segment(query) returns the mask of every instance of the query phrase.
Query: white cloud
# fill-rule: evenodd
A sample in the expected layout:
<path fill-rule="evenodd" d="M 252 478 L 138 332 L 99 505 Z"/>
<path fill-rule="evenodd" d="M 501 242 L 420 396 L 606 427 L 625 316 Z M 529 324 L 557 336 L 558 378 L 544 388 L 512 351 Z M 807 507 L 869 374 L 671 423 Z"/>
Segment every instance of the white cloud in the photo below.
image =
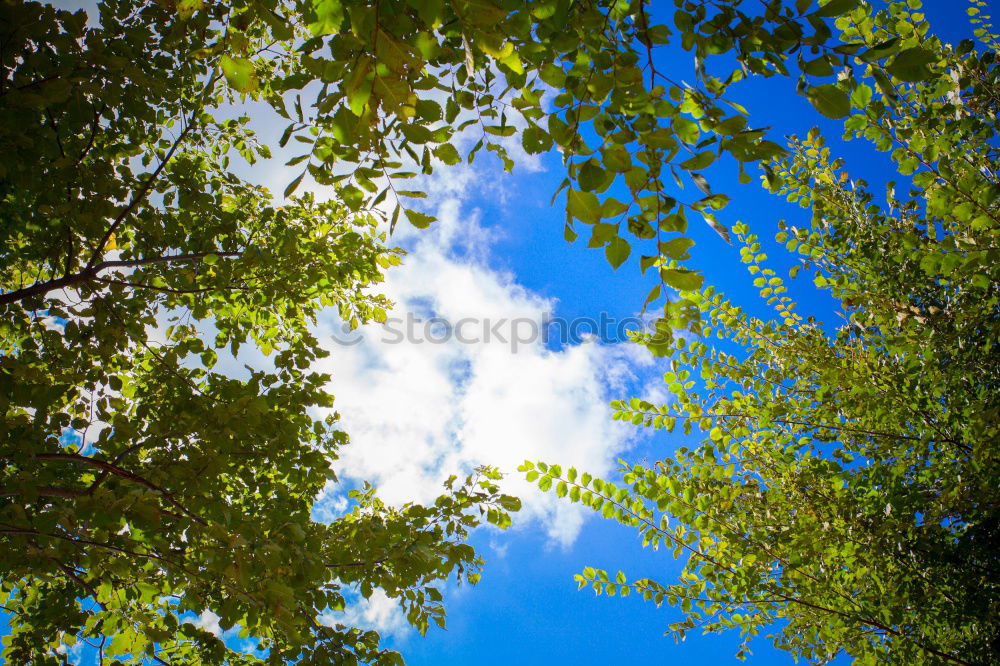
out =
<path fill-rule="evenodd" d="M 338 624 L 375 630 L 383 637 L 391 635 L 404 635 L 410 627 L 403 611 L 396 600 L 390 598 L 381 590 L 375 590 L 370 598 L 359 597 L 354 601 L 348 604 L 343 612 L 327 611 L 320 616 L 320 623 L 330 626 Z"/>
<path fill-rule="evenodd" d="M 212 634 L 221 639 L 232 649 L 242 653 L 263 656 L 263 652 L 259 648 L 259 641 L 254 638 L 240 638 L 241 625 L 235 625 L 224 631 L 220 624 L 220 616 L 210 610 L 206 609 L 195 618 L 189 616 L 184 619 L 199 628 Z"/>
<path fill-rule="evenodd" d="M 566 545 L 573 541 L 586 515 L 579 507 L 533 489 L 515 469 L 525 459 L 555 462 L 601 475 L 612 471 L 616 455 L 628 448 L 637 432 L 612 420 L 608 401 L 632 393 L 624 387 L 651 362 L 646 352 L 629 345 L 607 345 L 594 342 L 551 350 L 539 339 L 512 346 L 511 334 L 527 335 L 556 310 L 556 303 L 522 287 L 511 274 L 490 268 L 490 249 L 496 233 L 483 226 L 466 202 L 473 187 L 504 207 L 513 194 L 497 168 L 460 164 L 417 179 L 412 188 L 428 192 L 425 209 L 440 218 L 430 229 L 417 230 L 401 219 L 391 240 L 409 250 L 403 266 L 389 270 L 383 291 L 397 304 L 391 315 L 405 322 L 393 329 L 403 331 L 408 312 L 424 320 L 436 315 L 454 324 L 466 320 L 460 333 L 483 341 L 465 345 L 453 335 L 442 343 L 387 342 L 393 338 L 375 324 L 364 328 L 362 341 L 354 346 L 327 345 L 333 356 L 316 364 L 316 370 L 332 374 L 331 391 L 352 443 L 341 451 L 337 466 L 339 477 L 373 482 L 384 500 L 394 503 L 432 501 L 442 490 L 441 483 L 452 474 L 462 475 L 485 463 L 508 473 L 505 489 L 525 501 L 519 525 L 538 520 L 555 543 Z M 245 171 L 251 179 L 279 193 L 295 174 L 280 165 L 283 155 Z M 317 520 L 332 521 L 347 509 L 342 486 L 332 483 L 312 513 Z M 517 141 L 505 140 L 520 172 L 540 172 L 543 167 L 539 157 L 525 154 Z M 316 330 L 320 341 L 344 335 L 334 309 L 322 314 Z M 238 359 L 220 359 L 220 365 L 240 374 L 246 361 L 267 365 L 268 361 L 247 348 Z M 466 150 L 478 137 L 474 126 L 453 140 Z M 322 199 L 333 193 L 306 180 L 302 185 Z M 482 340 L 486 331 L 470 321 L 490 322 L 490 341 Z M 424 321 L 414 331 L 424 337 Z M 501 319 L 509 322 L 497 329 L 492 326 Z"/>
<path fill-rule="evenodd" d="M 223 633 L 219 622 L 221 617 L 210 610 L 204 610 L 193 623 L 193 625 L 218 637 Z"/>
<path fill-rule="evenodd" d="M 524 459 L 554 462 L 604 475 L 612 469 L 615 455 L 628 447 L 635 431 L 610 419 L 609 400 L 619 395 L 638 367 L 648 364 L 648 355 L 629 345 L 608 345 L 592 342 L 552 350 L 539 338 L 525 342 L 557 304 L 519 286 L 513 276 L 490 268 L 487 262 L 491 237 L 474 214 L 463 213 L 460 199 L 471 177 L 465 172 L 459 184 L 432 179 L 432 196 L 440 202 L 436 210 L 439 220 L 431 229 L 402 235 L 411 244 L 403 266 L 389 271 L 385 291 L 396 304 L 390 332 L 375 324 L 365 327 L 361 341 L 353 346 L 331 345 L 332 354 L 318 369 L 332 374 L 331 389 L 351 442 L 337 463 L 340 475 L 374 482 L 382 498 L 393 503 L 430 501 L 441 492 L 441 482 L 451 474 L 462 474 L 484 463 L 510 473 L 505 488 L 524 499 L 523 516 L 541 520 L 547 533 L 559 544 L 570 544 L 579 530 L 585 515 L 578 506 L 532 489 L 515 470 Z M 463 326 L 437 345 L 426 340 L 427 333 L 442 339 L 446 329 L 425 327 L 432 315 Z M 319 338 L 325 341 L 342 332 L 332 313 L 321 320 Z M 416 341 L 399 340 L 405 333 L 408 312 L 420 319 L 409 326 Z M 318 507 L 339 500 L 331 492 Z M 456 336 L 480 341 L 464 345 Z"/>
<path fill-rule="evenodd" d="M 324 500 L 315 504 L 312 509 L 311 516 L 313 520 L 327 524 L 331 523 L 344 515 L 347 510 L 349 504 L 346 496 L 340 494 L 336 494 L 337 484 L 331 482 L 328 484 L 329 492 L 324 494 Z"/>

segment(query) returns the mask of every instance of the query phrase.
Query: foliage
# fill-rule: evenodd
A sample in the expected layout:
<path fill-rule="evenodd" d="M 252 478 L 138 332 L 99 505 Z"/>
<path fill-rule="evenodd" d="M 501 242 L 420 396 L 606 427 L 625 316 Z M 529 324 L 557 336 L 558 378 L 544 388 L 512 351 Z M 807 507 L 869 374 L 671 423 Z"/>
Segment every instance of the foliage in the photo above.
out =
<path fill-rule="evenodd" d="M 433 585 L 454 575 L 475 582 L 482 562 L 462 539 L 482 518 L 504 527 L 518 501 L 498 493 L 491 469 L 451 483 L 433 506 L 385 507 L 369 489 L 353 493 L 350 512 L 328 525 L 311 520 L 312 503 L 334 478 L 331 465 L 346 438 L 331 417 L 315 416 L 332 405 L 325 376 L 310 369 L 324 353 L 308 329 L 319 309 L 333 305 L 352 324 L 383 316 L 384 298 L 371 294 L 384 269 L 399 262 L 370 215 L 304 195 L 277 205 L 268 192 L 236 178 L 229 164 L 238 155 L 250 164 L 268 153 L 247 128 L 247 118 L 225 119 L 212 110 L 233 97 L 221 80 L 241 81 L 241 66 L 191 57 L 206 41 L 171 5 L 110 1 L 100 4 L 99 26 L 88 25 L 85 15 L 22 2 L 0 4 L 0 155 L 0 233 L 3 243 L 0 307 L 0 405 L 3 411 L 0 474 L 0 570 L 10 633 L 4 639 L 6 663 L 63 664 L 65 647 L 86 640 L 120 663 L 397 663 L 399 656 L 380 647 L 377 633 L 318 621 L 323 611 L 343 609 L 347 595 L 381 590 L 402 605 L 417 628 L 444 623 L 440 592 Z M 236 653 L 192 621 L 206 609 L 262 642 L 263 658 Z M 237 372 L 218 355 L 249 347 L 264 353 L 266 360 Z"/>
<path fill-rule="evenodd" d="M 728 87 L 749 75 L 787 74 L 790 56 L 809 79 L 801 87 L 827 116 L 844 115 L 846 98 L 840 88 L 822 83 L 858 46 L 828 44 L 831 19 L 857 6 L 859 0 L 768 2 L 674 0 L 672 9 L 637 0 L 376 0 L 263 0 L 210 3 L 177 1 L 177 34 L 200 35 L 184 55 L 223 75 L 231 91 L 267 102 L 287 123 L 279 144 L 305 147 L 288 164 L 302 169 L 284 192 L 293 193 L 308 175 L 319 184 L 335 187 L 340 200 L 353 212 L 383 205 L 393 228 L 401 216 L 423 228 L 435 219 L 417 207 L 425 192 L 406 184 L 418 176 L 492 151 L 511 171 L 515 146 L 530 154 L 559 149 L 568 175 L 555 195 L 566 189 L 566 239 L 576 239 L 580 225 L 591 230 L 589 246 L 602 249 L 615 269 L 629 258 L 634 243 L 649 248 L 650 257 L 663 259 L 662 286 L 646 303 L 665 302 L 668 290 L 702 278 L 682 267 L 668 245 L 676 233 L 685 238 L 691 213 L 728 238 L 728 231 L 714 217 L 729 199 L 711 191 L 702 172 L 725 154 L 742 164 L 776 156 L 783 150 L 748 122 L 745 109 L 722 98 Z M 693 55 L 693 84 L 682 83 L 658 68 L 671 44 Z M 685 171 L 697 187 L 693 198 L 680 196 Z M 662 318 L 663 339 L 669 338 L 669 322 L 678 323 L 675 307 Z M 706 63 L 720 53 L 731 57 L 718 67 L 715 73 Z M 608 194 L 615 183 L 628 194 L 623 201 Z M 471 149 L 459 139 L 473 134 Z"/>
<path fill-rule="evenodd" d="M 746 656 L 750 638 L 773 626 L 775 645 L 818 664 L 845 653 L 860 662 L 991 664 L 1000 660 L 1000 482 L 1000 356 L 1000 220 L 997 141 L 1000 46 L 981 12 L 985 3 L 972 3 L 976 39 L 949 46 L 929 34 L 921 15 L 898 3 L 877 12 L 864 5 L 836 21 L 842 41 L 865 45 L 836 85 L 854 111 L 845 122 L 846 139 L 862 138 L 890 155 L 902 181 L 889 187 L 882 205 L 861 180 L 852 180 L 817 132 L 792 143 L 790 157 L 768 166 L 764 182 L 772 191 L 813 210 L 809 229 L 783 228 L 776 239 L 802 260 L 791 272 L 808 275 L 842 306 L 843 325 L 835 328 L 798 314 L 781 278 L 767 266 L 757 237 L 739 227 L 743 258 L 773 315 L 757 318 L 711 289 L 685 291 L 682 297 L 708 320 L 700 336 L 672 342 L 672 370 L 664 376 L 674 400 L 662 407 L 639 400 L 614 403 L 618 419 L 641 426 L 706 433 L 702 444 L 650 465 L 623 465 L 623 486 L 544 464 L 524 464 L 528 479 L 637 530 L 645 546 L 666 547 L 685 560 L 678 581 L 665 583 L 587 568 L 577 579 L 600 594 L 638 594 L 658 605 L 665 602 L 681 610 L 672 632 L 740 630 L 745 639 L 738 656 Z"/>
<path fill-rule="evenodd" d="M 616 268 L 631 256 L 633 243 L 656 244 L 643 266 L 656 265 L 663 283 L 649 302 L 675 288 L 698 288 L 702 278 L 683 267 L 688 212 L 695 212 L 728 239 L 712 212 L 726 205 L 701 172 L 726 153 L 742 165 L 783 152 L 721 95 L 747 74 L 787 74 L 790 56 L 805 73 L 801 89 L 826 116 L 843 114 L 845 87 L 824 82 L 858 45 L 827 46 L 831 19 L 858 6 L 858 0 L 757 4 L 675 0 L 676 13 L 663 18 L 645 1 L 571 0 L 235 0 L 231 2 L 103 0 L 93 18 L 22 0 L 3 0 L 0 27 L 0 233 L 3 237 L 1 400 L 5 411 L 2 486 L 4 581 L 14 628 L 7 650 L 10 660 L 58 661 L 53 649 L 78 637 L 102 640 L 106 654 L 218 662 L 243 660 L 185 619 L 204 608 L 268 641 L 270 660 L 388 660 L 373 634 L 319 627 L 315 614 L 340 603 L 343 584 L 385 590 L 402 601 L 419 628 L 441 615 L 433 582 L 454 572 L 475 576 L 480 562 L 460 541 L 482 510 L 489 521 L 504 526 L 517 501 L 497 494 L 490 471 L 455 486 L 432 507 L 387 508 L 363 492 L 351 514 L 327 527 L 308 520 L 312 501 L 331 478 L 330 460 L 346 439 L 331 420 L 316 420 L 312 408 L 330 408 L 325 378 L 310 371 L 321 351 L 308 326 L 320 308 L 336 306 L 351 324 L 384 316 L 384 301 L 370 291 L 397 258 L 374 228 L 384 206 L 391 227 L 402 215 L 418 227 L 434 220 L 408 203 L 424 193 L 400 185 L 421 174 L 493 151 L 510 170 L 512 141 L 529 154 L 559 148 L 566 166 L 567 239 L 582 222 Z M 279 144 L 306 146 L 282 202 L 234 175 L 233 165 L 270 156 L 233 108 L 247 100 L 266 103 L 287 122 Z M 678 83 L 656 68 L 671 39 L 694 57 L 696 85 Z M 220 352 L 254 346 L 269 358 L 239 377 L 216 366 Z M 667 193 L 666 170 L 682 185 L 674 161 L 704 196 L 682 202 Z M 684 301 L 668 305 L 660 328 L 696 326 Z M 307 176 L 336 194 L 334 203 L 293 195 Z M 705 63 L 715 54 L 734 55 L 734 70 L 714 74 Z M 466 151 L 458 136 L 475 128 L 480 140 Z M 612 183 L 625 183 L 628 201 L 607 196 Z"/>

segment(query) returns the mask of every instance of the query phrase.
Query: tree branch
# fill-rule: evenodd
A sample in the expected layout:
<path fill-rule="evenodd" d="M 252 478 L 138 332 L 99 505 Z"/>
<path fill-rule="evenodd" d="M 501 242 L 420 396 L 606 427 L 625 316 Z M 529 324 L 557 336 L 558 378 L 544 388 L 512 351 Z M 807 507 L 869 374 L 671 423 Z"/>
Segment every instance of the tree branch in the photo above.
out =
<path fill-rule="evenodd" d="M 161 173 L 195 125 L 193 116 L 175 140 L 157 167 L 149 176 L 137 192 L 133 195 L 132 199 L 113 221 L 94 249 L 93 255 L 87 265 L 85 271 L 95 267 L 108 242 L 122 223 L 146 197 Z"/>
<path fill-rule="evenodd" d="M 60 462 L 69 462 L 87 465 L 98 468 L 109 474 L 134 482 L 158 493 L 185 515 L 203 525 L 208 525 L 207 521 L 191 511 L 178 500 L 166 489 L 133 472 L 122 468 L 115 464 L 74 453 L 40 453 L 33 456 L 36 460 L 46 460 Z M 67 495 L 52 495 L 74 497 L 87 494 L 92 491 L 93 487 L 86 491 L 71 491 L 77 494 Z M 0 458 L 10 459 L 14 456 L 5 455 Z"/>
<path fill-rule="evenodd" d="M 0 306 L 17 302 L 35 296 L 43 295 L 52 291 L 99 279 L 98 274 L 102 271 L 113 268 L 129 268 L 164 263 L 197 261 L 213 254 L 221 257 L 238 258 L 242 256 L 243 252 L 200 252 L 187 254 L 155 257 L 132 260 L 115 260 L 102 262 L 92 267 L 88 267 L 77 273 L 60 278 L 36 283 L 31 286 L 0 294 Z"/>

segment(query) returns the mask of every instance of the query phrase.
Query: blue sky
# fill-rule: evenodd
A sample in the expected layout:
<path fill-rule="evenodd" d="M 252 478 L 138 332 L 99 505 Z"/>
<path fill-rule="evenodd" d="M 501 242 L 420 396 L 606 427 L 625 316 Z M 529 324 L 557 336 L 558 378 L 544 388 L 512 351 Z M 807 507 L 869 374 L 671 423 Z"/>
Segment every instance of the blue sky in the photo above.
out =
<path fill-rule="evenodd" d="M 488 562 L 479 586 L 447 589 L 448 629 L 419 637 L 384 598 L 347 609 L 347 619 L 380 629 L 388 645 L 400 649 L 411 666 L 648 663 L 714 664 L 731 662 L 740 638 L 735 632 L 711 637 L 693 633 L 679 646 L 663 632 L 679 615 L 640 600 L 600 597 L 578 589 L 572 575 L 588 565 L 669 582 L 679 569 L 669 553 L 643 550 L 632 531 L 581 512 L 579 508 L 529 489 L 513 469 L 525 458 L 577 466 L 600 475 L 613 474 L 616 457 L 661 459 L 686 442 L 681 435 L 653 435 L 611 422 L 608 401 L 624 397 L 663 398 L 660 379 L 665 367 L 631 345 L 592 342 L 566 345 L 526 342 L 514 353 L 509 342 L 462 344 L 452 339 L 438 344 L 385 342 L 385 332 L 372 325 L 353 346 L 329 343 L 333 355 L 320 370 L 332 372 L 334 393 L 352 442 L 338 464 L 348 484 L 370 478 L 389 501 L 430 500 L 445 477 L 485 462 L 510 473 L 511 490 L 525 497 L 525 509 L 508 532 L 480 529 L 472 541 Z M 615 273 L 600 250 L 587 250 L 584 238 L 571 245 L 564 242 L 562 206 L 550 207 L 549 199 L 563 177 L 558 157 L 521 159 L 513 175 L 505 175 L 488 156 L 471 168 L 448 169 L 428 180 L 428 206 L 441 220 L 426 232 L 400 228 L 395 240 L 409 250 L 404 266 L 391 272 L 385 289 L 398 303 L 394 316 L 443 317 L 454 324 L 459 318 L 542 320 L 546 314 L 565 318 L 636 315 L 653 281 L 639 277 L 638 252 Z M 753 125 L 771 125 L 774 141 L 819 125 L 853 176 L 867 179 L 878 194 L 891 177 L 887 157 L 857 143 L 841 145 L 839 123 L 822 120 L 805 99 L 794 94 L 794 80 L 772 79 L 741 84 L 733 98 L 749 108 Z M 776 270 L 791 264 L 781 248 L 769 247 L 780 218 L 801 226 L 808 223 L 808 212 L 766 193 L 757 182 L 739 186 L 731 163 L 706 172 L 714 190 L 728 194 L 733 201 L 718 217 L 728 226 L 741 219 L 760 237 Z M 738 256 L 739 247 L 725 244 L 713 230 L 692 221 L 692 266 L 704 271 L 708 282 L 751 311 L 762 305 Z M 971 32 L 964 20 L 965 3 L 932 1 L 926 9 L 936 33 L 954 43 Z M 832 320 L 832 305 L 801 279 L 789 285 L 803 312 Z M 271 163 L 243 174 L 278 191 L 298 173 Z M 316 518 L 333 518 L 345 509 L 344 487 L 331 487 L 317 506 Z M 754 665 L 793 663 L 761 636 L 752 643 Z M 319 322 L 320 339 L 332 340 L 340 325 L 332 314 Z M 686 55 L 672 70 L 690 74 Z M 280 133 L 282 125 L 260 127 L 263 135 Z M 267 360 L 243 356 L 231 366 Z"/>
<path fill-rule="evenodd" d="M 740 639 L 736 633 L 707 636 L 691 633 L 682 645 L 663 633 L 679 616 L 668 608 L 658 609 L 637 598 L 595 597 L 589 590 L 577 591 L 572 575 L 587 565 L 668 580 L 679 570 L 669 553 L 643 550 L 632 530 L 595 518 L 585 521 L 570 546 L 552 543 L 536 520 L 504 534 L 478 534 L 473 541 L 489 561 L 482 581 L 476 588 L 454 591 L 445 597 L 449 613 L 448 630 L 390 638 L 413 666 L 452 664 L 600 664 L 633 662 L 702 664 L 731 663 Z M 624 317 L 636 312 L 653 282 L 639 278 L 637 251 L 625 266 L 613 273 L 600 250 L 587 250 L 584 238 L 571 245 L 564 243 L 561 209 L 549 207 L 549 197 L 562 178 L 558 158 L 545 157 L 540 171 L 515 170 L 515 176 L 483 175 L 481 186 L 472 186 L 462 204 L 465 210 L 479 210 L 481 226 L 498 233 L 489 245 L 488 267 L 510 272 L 517 283 L 533 293 L 556 301 L 556 316 L 594 316 L 601 311 Z M 749 82 L 738 88 L 736 99 L 749 108 L 758 125 L 773 125 L 772 136 L 803 135 L 814 125 L 820 126 L 836 154 L 844 157 L 852 177 L 867 179 L 877 196 L 894 176 L 888 157 L 860 142 L 842 143 L 840 123 L 822 119 L 805 99 L 794 94 L 794 81 L 775 79 Z M 761 238 L 775 268 L 791 266 L 790 257 L 771 242 L 779 219 L 806 226 L 809 213 L 763 191 L 755 174 L 751 185 L 739 185 L 730 164 L 708 172 L 714 189 L 729 194 L 733 201 L 720 217 L 728 226 L 741 219 Z M 749 309 L 762 306 L 738 257 L 738 246 L 728 246 L 711 229 L 693 224 L 693 265 L 703 270 L 709 282 Z M 924 6 L 935 33 L 953 43 L 972 34 L 965 17 L 965 3 L 933 1 Z M 789 284 L 803 311 L 834 322 L 833 302 L 816 293 L 807 277 Z M 663 457 L 684 443 L 680 435 L 640 439 L 621 455 L 628 459 Z M 793 661 L 762 636 L 752 642 L 752 664 L 789 664 Z M 641 368 L 623 395 L 638 395 L 658 380 L 659 368 Z M 500 179 L 506 200 L 496 195 L 496 180 Z"/>

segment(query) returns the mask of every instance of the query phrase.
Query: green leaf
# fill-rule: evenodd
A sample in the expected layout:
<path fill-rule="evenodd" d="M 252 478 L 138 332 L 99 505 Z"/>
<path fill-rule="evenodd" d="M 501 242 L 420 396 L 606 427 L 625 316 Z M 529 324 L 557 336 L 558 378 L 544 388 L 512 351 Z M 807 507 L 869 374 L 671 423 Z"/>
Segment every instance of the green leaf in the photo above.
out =
<path fill-rule="evenodd" d="M 704 169 L 711 165 L 715 161 L 716 157 L 714 153 L 707 151 L 705 151 L 683 162 L 679 166 L 684 169 L 689 170 Z"/>
<path fill-rule="evenodd" d="M 898 53 L 890 64 L 886 67 L 886 71 L 892 76 L 903 82 L 917 82 L 925 80 L 932 76 L 929 65 L 938 61 L 939 57 L 929 50 L 921 47 L 912 47 Z"/>
<path fill-rule="evenodd" d="M 315 21 L 311 22 L 308 26 L 311 32 L 314 36 L 323 35 L 330 35 L 339 33 L 344 19 L 344 11 L 340 0 L 312 0 L 312 9 L 316 17 Z"/>
<path fill-rule="evenodd" d="M 854 9 L 860 4 L 860 0 L 831 0 L 811 14 L 814 16 L 824 18 L 840 16 Z"/>
<path fill-rule="evenodd" d="M 605 219 L 614 218 L 622 215 L 627 212 L 629 206 L 613 198 L 607 198 L 601 205 L 601 209 L 600 218 Z"/>
<path fill-rule="evenodd" d="M 231 87 L 241 93 L 251 93 L 258 91 L 259 81 L 253 64 L 250 60 L 241 57 L 237 58 L 224 54 L 220 59 L 220 65 L 227 82 Z"/>
<path fill-rule="evenodd" d="M 415 123 L 404 123 L 400 125 L 400 131 L 407 140 L 412 143 L 422 144 L 431 141 L 433 136 L 429 128 L 423 125 Z"/>
<path fill-rule="evenodd" d="M 347 98 L 348 106 L 354 115 L 361 116 L 372 95 L 373 89 L 373 81 L 371 77 L 372 58 L 365 57 L 360 59 L 352 69 L 347 79 L 344 83 L 344 91 Z"/>
<path fill-rule="evenodd" d="M 595 163 L 588 161 L 581 166 L 578 175 L 578 183 L 581 188 L 587 192 L 598 190 L 605 183 L 606 177 L 606 172 Z"/>
<path fill-rule="evenodd" d="M 695 243 L 693 240 L 686 238 L 677 238 L 670 241 L 659 243 L 658 250 L 660 254 L 675 260 L 681 260 L 689 258 L 688 251 Z"/>
<path fill-rule="evenodd" d="M 178 0 L 175 5 L 175 10 L 180 18 L 183 20 L 187 20 L 197 11 L 203 8 L 203 0 Z"/>
<path fill-rule="evenodd" d="M 696 144 L 700 135 L 700 130 L 698 124 L 685 118 L 675 118 L 672 122 L 672 127 L 677 137 L 683 142 L 690 145 Z"/>
<path fill-rule="evenodd" d="M 516 132 L 516 128 L 512 126 L 487 126 L 483 129 L 486 133 L 491 135 L 505 137 L 513 136 Z"/>
<path fill-rule="evenodd" d="M 527 154 L 538 154 L 546 152 L 551 149 L 553 142 L 552 137 L 546 132 L 537 126 L 531 125 L 524 130 L 522 134 L 522 146 Z"/>
<path fill-rule="evenodd" d="M 873 93 L 872 89 L 868 85 L 861 84 L 854 89 L 851 94 L 851 101 L 855 108 L 865 109 L 871 101 Z"/>
<path fill-rule="evenodd" d="M 521 500 L 519 498 L 511 496 L 504 495 L 499 498 L 500 505 L 507 511 L 512 512 L 516 512 L 521 510 L 522 504 Z"/>
<path fill-rule="evenodd" d="M 284 197 L 288 198 L 293 194 L 298 187 L 302 181 L 306 173 L 304 170 L 302 173 L 301 173 L 287 185 L 283 193 Z"/>
<path fill-rule="evenodd" d="M 601 150 L 602 158 L 605 166 L 608 170 L 619 173 L 623 173 L 629 171 L 632 167 L 632 159 L 627 149 L 623 146 L 615 144 L 605 145 Z"/>
<path fill-rule="evenodd" d="M 834 71 L 833 67 L 830 62 L 831 58 L 824 55 L 818 58 L 802 63 L 802 71 L 807 74 L 813 76 L 825 77 L 833 75 Z"/>
<path fill-rule="evenodd" d="M 628 242 L 621 238 L 616 236 L 608 244 L 605 248 L 606 257 L 611 266 L 616 270 L 627 260 L 631 252 L 631 248 Z"/>
<path fill-rule="evenodd" d="M 652 303 L 659 299 L 661 295 L 661 285 L 655 285 L 650 291 L 647 296 L 644 302 L 642 311 L 645 312 L 646 308 Z"/>
<path fill-rule="evenodd" d="M 601 206 L 597 197 L 594 193 L 574 190 L 569 190 L 567 197 L 567 210 L 569 214 L 583 222 L 589 224 L 595 224 L 600 220 L 601 214 Z"/>
<path fill-rule="evenodd" d="M 461 162 L 462 159 L 456 148 L 451 143 L 446 143 L 436 146 L 433 150 L 433 154 L 445 164 L 449 166 L 455 165 Z"/>
<path fill-rule="evenodd" d="M 418 229 L 424 229 L 429 227 L 436 219 L 435 217 L 422 213 L 404 208 L 404 213 L 411 224 Z"/>
<path fill-rule="evenodd" d="M 882 94 L 892 100 L 895 100 L 898 96 L 893 85 L 887 75 L 880 69 L 875 69 L 871 72 L 873 77 Z"/>
<path fill-rule="evenodd" d="M 832 119 L 838 119 L 847 116 L 850 112 L 851 105 L 847 93 L 834 84 L 827 84 L 807 89 L 806 96 L 814 107 L 823 115 Z"/>
<path fill-rule="evenodd" d="M 679 269 L 662 269 L 660 272 L 662 280 L 669 286 L 680 291 L 693 291 L 699 289 L 703 283 L 704 279 L 701 275 L 692 271 Z"/>

